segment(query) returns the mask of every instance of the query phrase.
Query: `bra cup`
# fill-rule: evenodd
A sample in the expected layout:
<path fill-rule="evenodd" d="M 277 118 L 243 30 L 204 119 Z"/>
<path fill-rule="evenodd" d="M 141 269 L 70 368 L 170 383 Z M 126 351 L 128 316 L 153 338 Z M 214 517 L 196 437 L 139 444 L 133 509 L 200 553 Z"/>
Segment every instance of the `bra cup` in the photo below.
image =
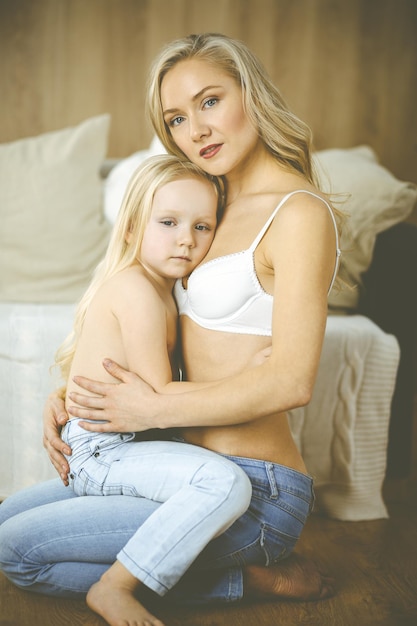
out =
<path fill-rule="evenodd" d="M 174 291 L 180 315 L 185 315 L 204 328 L 227 332 L 246 334 L 271 335 L 272 310 L 273 298 L 263 290 L 254 271 L 252 250 L 251 249 L 215 259 L 197 268 L 189 278 L 187 290 L 183 287 L 181 281 L 177 281 Z"/>
<path fill-rule="evenodd" d="M 252 276 L 252 266 L 247 260 L 247 251 L 224 258 L 215 259 L 216 263 L 211 262 L 200 267 L 195 274 L 190 276 L 187 289 L 189 306 L 195 315 L 204 319 L 215 321 L 220 321 L 236 316 L 259 291 L 254 284 Z"/>

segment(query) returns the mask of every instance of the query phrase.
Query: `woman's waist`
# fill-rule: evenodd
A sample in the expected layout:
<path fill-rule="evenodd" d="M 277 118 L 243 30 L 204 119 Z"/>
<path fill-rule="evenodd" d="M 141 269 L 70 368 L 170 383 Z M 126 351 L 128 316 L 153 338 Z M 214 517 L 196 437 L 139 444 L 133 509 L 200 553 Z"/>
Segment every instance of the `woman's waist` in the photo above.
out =
<path fill-rule="evenodd" d="M 271 462 L 292 468 L 305 474 L 307 471 L 302 458 L 295 444 L 290 431 L 285 413 L 277 416 L 262 418 L 250 423 L 230 426 L 185 428 L 181 430 L 182 436 L 186 442 L 210 449 L 223 455 L 243 457 Z"/>
<path fill-rule="evenodd" d="M 271 345 L 271 337 L 230 333 L 205 329 L 193 322 L 185 316 L 181 316 L 181 320 L 183 332 L 182 339 L 182 354 L 187 375 L 187 380 L 192 381 L 204 382 L 217 381 L 237 374 L 246 368 L 259 364 L 254 358 L 261 351 Z M 223 355 L 219 361 L 219 354 Z M 200 358 L 203 353 L 204 359 Z"/>

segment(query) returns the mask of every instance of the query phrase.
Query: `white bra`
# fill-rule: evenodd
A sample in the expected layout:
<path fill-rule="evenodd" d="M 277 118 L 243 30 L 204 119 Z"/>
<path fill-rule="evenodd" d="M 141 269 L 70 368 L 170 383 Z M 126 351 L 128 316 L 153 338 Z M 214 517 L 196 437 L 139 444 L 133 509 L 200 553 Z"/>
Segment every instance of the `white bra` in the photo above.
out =
<path fill-rule="evenodd" d="M 272 336 L 272 319 L 273 297 L 263 289 L 256 275 L 254 253 L 277 213 L 287 200 L 296 193 L 307 193 L 323 201 L 329 209 L 335 229 L 336 239 L 336 257 L 335 266 L 328 292 L 330 292 L 337 274 L 340 255 L 339 240 L 336 222 L 330 206 L 323 198 L 309 191 L 297 190 L 286 195 L 277 206 L 250 247 L 246 250 L 212 259 L 194 270 L 188 280 L 187 289 L 184 288 L 181 279 L 175 282 L 174 293 L 180 315 L 186 315 L 203 328 L 233 333 Z"/>

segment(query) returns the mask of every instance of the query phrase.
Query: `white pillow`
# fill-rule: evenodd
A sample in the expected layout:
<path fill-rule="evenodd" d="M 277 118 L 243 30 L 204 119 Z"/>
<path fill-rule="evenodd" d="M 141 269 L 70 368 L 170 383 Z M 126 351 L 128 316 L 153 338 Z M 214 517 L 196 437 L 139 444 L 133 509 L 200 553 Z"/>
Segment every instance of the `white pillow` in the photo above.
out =
<path fill-rule="evenodd" d="M 339 292 L 333 290 L 329 298 L 329 307 L 355 310 L 358 303 L 362 275 L 370 266 L 377 234 L 402 221 L 410 215 L 417 200 L 417 188 L 414 184 L 398 180 L 385 168 L 379 164 L 375 152 L 368 146 L 360 146 L 348 149 L 331 149 L 318 152 L 313 156 L 323 190 L 333 194 L 342 194 L 343 201 L 340 205 L 335 201 L 335 205 L 349 214 L 342 238 L 341 276 L 347 280 L 355 289 L 344 288 Z"/>
<path fill-rule="evenodd" d="M 76 126 L 0 145 L 0 301 L 56 303 L 73 302 L 79 299 L 89 282 L 94 268 L 105 252 L 110 229 L 104 219 L 102 207 L 102 182 L 99 175 L 100 167 L 106 155 L 110 116 L 105 114 L 87 120 Z"/>

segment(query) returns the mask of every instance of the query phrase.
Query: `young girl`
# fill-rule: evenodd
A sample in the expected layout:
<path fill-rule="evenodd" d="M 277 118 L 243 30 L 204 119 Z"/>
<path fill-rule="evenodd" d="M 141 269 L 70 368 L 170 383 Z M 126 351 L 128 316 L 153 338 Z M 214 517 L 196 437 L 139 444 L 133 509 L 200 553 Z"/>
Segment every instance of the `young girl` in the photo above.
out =
<path fill-rule="evenodd" d="M 166 155 L 148 159 L 135 173 L 126 192 L 107 252 L 77 310 L 74 331 L 58 351 L 56 359 L 67 381 L 67 395 L 78 387 L 71 379 L 74 371 L 97 377 L 104 381 L 114 380 L 104 370 L 101 363 L 105 355 L 111 355 L 130 369 L 148 378 L 162 392 L 173 392 L 188 383 L 170 382 L 179 376 L 175 353 L 177 337 L 177 311 L 172 292 L 175 279 L 189 274 L 207 253 L 215 232 L 217 211 L 221 204 L 221 188 L 196 167 L 173 156 Z M 91 433 L 80 427 L 78 419 L 71 419 L 64 428 L 63 437 L 74 453 L 69 457 L 71 486 L 77 495 L 131 495 L 165 503 L 139 529 L 123 549 L 107 573 L 87 594 L 87 603 L 111 624 L 163 624 L 150 615 L 134 597 L 134 592 L 142 583 L 161 595 L 173 586 L 209 541 L 230 526 L 248 507 L 251 493 L 250 483 L 245 473 L 233 463 L 208 450 L 172 441 L 133 441 L 134 433 Z"/>

